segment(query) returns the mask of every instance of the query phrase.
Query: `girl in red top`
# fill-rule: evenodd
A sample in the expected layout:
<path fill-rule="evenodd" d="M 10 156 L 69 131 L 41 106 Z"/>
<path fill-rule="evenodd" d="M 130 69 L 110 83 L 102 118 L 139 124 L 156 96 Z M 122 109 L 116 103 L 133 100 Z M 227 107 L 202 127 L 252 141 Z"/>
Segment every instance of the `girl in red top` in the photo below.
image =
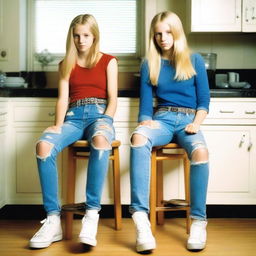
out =
<path fill-rule="evenodd" d="M 86 213 L 82 220 L 82 228 L 79 237 L 81 242 L 93 246 L 97 244 L 96 237 L 99 215 L 101 194 L 108 168 L 108 161 L 111 148 L 111 143 L 114 139 L 115 135 L 113 124 L 113 117 L 116 110 L 117 100 L 117 77 L 118 71 L 116 57 L 99 52 L 99 31 L 97 23 L 95 19 L 92 15 L 86 14 L 75 17 L 71 23 L 67 37 L 67 49 L 65 57 L 59 66 L 59 94 L 56 106 L 56 119 L 54 125 L 46 129 L 38 142 L 36 147 L 38 167 L 43 196 L 44 207 L 48 217 L 43 221 L 43 225 L 30 241 L 30 247 L 35 248 L 41 248 L 48 247 L 51 243 L 62 239 L 62 232 L 60 218 L 60 206 L 58 198 L 58 182 L 56 160 L 57 155 L 67 146 L 80 139 L 87 139 L 90 143 L 90 156 L 88 164 L 86 191 Z"/>

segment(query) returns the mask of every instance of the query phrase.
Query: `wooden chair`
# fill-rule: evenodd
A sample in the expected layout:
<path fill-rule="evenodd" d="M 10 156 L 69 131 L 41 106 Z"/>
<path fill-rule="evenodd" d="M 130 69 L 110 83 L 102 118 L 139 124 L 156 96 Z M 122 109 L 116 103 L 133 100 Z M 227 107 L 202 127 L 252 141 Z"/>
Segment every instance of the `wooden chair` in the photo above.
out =
<path fill-rule="evenodd" d="M 84 140 L 79 140 L 68 147 L 68 163 L 67 186 L 67 205 L 62 205 L 62 210 L 65 211 L 65 239 L 72 239 L 72 233 L 73 215 L 75 214 L 84 215 L 84 203 L 78 204 L 74 204 L 75 196 L 75 187 L 76 165 L 76 159 L 88 159 L 89 155 L 89 145 L 88 141 Z M 112 160 L 113 166 L 112 164 L 113 174 L 114 207 L 115 221 L 115 229 L 120 231 L 121 227 L 121 218 L 122 214 L 121 211 L 120 188 L 120 172 L 119 151 L 120 141 L 116 140 L 112 142 L 112 150 L 108 159 Z"/>
<path fill-rule="evenodd" d="M 190 219 L 190 163 L 185 150 L 181 148 L 178 144 L 174 143 L 169 143 L 169 144 L 162 146 L 152 148 L 151 163 L 151 172 L 150 195 L 150 220 L 151 224 L 152 232 L 155 233 L 156 225 L 156 220 L 158 224 L 164 224 L 164 211 L 179 211 L 183 210 L 186 211 L 186 229 L 188 234 L 190 231 L 191 220 Z M 185 199 L 168 200 L 168 201 L 163 200 L 163 167 L 162 169 L 163 160 L 176 160 L 182 158 L 184 167 L 184 175 L 185 195 Z M 169 152 L 166 152 L 167 149 Z M 175 152 L 178 150 L 178 153 Z"/>

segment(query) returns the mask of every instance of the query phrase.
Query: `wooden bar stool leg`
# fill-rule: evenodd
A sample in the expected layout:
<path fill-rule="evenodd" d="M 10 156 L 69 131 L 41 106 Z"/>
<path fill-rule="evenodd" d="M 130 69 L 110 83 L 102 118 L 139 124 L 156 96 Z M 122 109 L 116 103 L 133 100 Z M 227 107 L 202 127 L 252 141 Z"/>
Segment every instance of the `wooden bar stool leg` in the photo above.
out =
<path fill-rule="evenodd" d="M 150 220 L 152 233 L 155 234 L 156 224 L 156 150 L 154 149 L 152 149 L 151 158 L 151 172 L 150 191 Z"/>
<path fill-rule="evenodd" d="M 68 165 L 67 184 L 67 203 L 70 204 L 74 203 L 75 195 L 75 186 L 76 166 L 76 160 L 74 157 L 74 149 L 71 147 L 69 147 L 68 150 Z M 73 212 L 66 212 L 65 215 L 65 238 L 67 239 L 71 239 L 72 237 L 73 216 Z"/>
<path fill-rule="evenodd" d="M 191 219 L 190 216 L 190 162 L 188 158 L 187 153 L 184 153 L 183 164 L 184 162 L 184 176 L 185 194 L 185 200 L 188 202 L 189 206 L 187 210 L 186 211 L 186 226 L 187 234 L 191 233 L 190 232 Z"/>
<path fill-rule="evenodd" d="M 163 162 L 161 161 L 157 161 L 157 173 L 156 177 L 157 181 L 157 205 L 158 207 L 162 207 L 163 205 Z M 164 212 L 162 211 L 157 211 L 157 224 L 162 225 L 164 224 Z"/>
<path fill-rule="evenodd" d="M 115 220 L 115 228 L 116 230 L 120 230 L 121 228 L 121 223 L 122 213 L 121 208 L 120 189 L 120 167 L 119 154 L 119 150 L 118 148 L 114 148 L 113 151 L 114 158 L 113 159 L 113 176 L 114 194 L 114 202 Z"/>

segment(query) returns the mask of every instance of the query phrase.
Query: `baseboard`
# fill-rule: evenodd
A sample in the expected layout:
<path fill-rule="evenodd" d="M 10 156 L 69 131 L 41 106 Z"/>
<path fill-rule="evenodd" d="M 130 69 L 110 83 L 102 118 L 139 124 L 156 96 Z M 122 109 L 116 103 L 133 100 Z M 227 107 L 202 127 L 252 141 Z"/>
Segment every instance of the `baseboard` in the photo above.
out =
<path fill-rule="evenodd" d="M 208 218 L 256 218 L 256 205 L 207 205 L 207 214 Z M 41 219 L 45 218 L 45 212 L 42 205 L 6 205 L 0 209 L 0 219 L 14 219 L 19 220 L 19 219 L 23 220 L 32 219 Z M 101 218 L 113 218 L 114 214 L 113 205 L 102 205 L 102 210 L 101 208 L 100 214 Z M 185 217 L 184 211 L 180 211 L 178 212 L 165 212 L 165 218 L 176 218 Z M 129 207 L 128 205 L 122 205 L 122 218 L 130 218 Z M 81 218 L 81 216 L 76 216 L 76 218 Z"/>

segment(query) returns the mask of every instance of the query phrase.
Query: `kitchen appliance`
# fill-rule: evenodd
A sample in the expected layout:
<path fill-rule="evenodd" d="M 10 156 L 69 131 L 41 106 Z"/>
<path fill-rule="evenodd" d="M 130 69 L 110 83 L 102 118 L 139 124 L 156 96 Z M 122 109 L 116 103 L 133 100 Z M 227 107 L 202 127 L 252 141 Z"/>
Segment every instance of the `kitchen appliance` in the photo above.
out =
<path fill-rule="evenodd" d="M 215 88 L 215 75 L 217 59 L 217 54 L 215 53 L 200 53 L 203 58 L 205 62 L 205 67 L 207 72 L 209 84 L 210 89 L 211 88 Z"/>

